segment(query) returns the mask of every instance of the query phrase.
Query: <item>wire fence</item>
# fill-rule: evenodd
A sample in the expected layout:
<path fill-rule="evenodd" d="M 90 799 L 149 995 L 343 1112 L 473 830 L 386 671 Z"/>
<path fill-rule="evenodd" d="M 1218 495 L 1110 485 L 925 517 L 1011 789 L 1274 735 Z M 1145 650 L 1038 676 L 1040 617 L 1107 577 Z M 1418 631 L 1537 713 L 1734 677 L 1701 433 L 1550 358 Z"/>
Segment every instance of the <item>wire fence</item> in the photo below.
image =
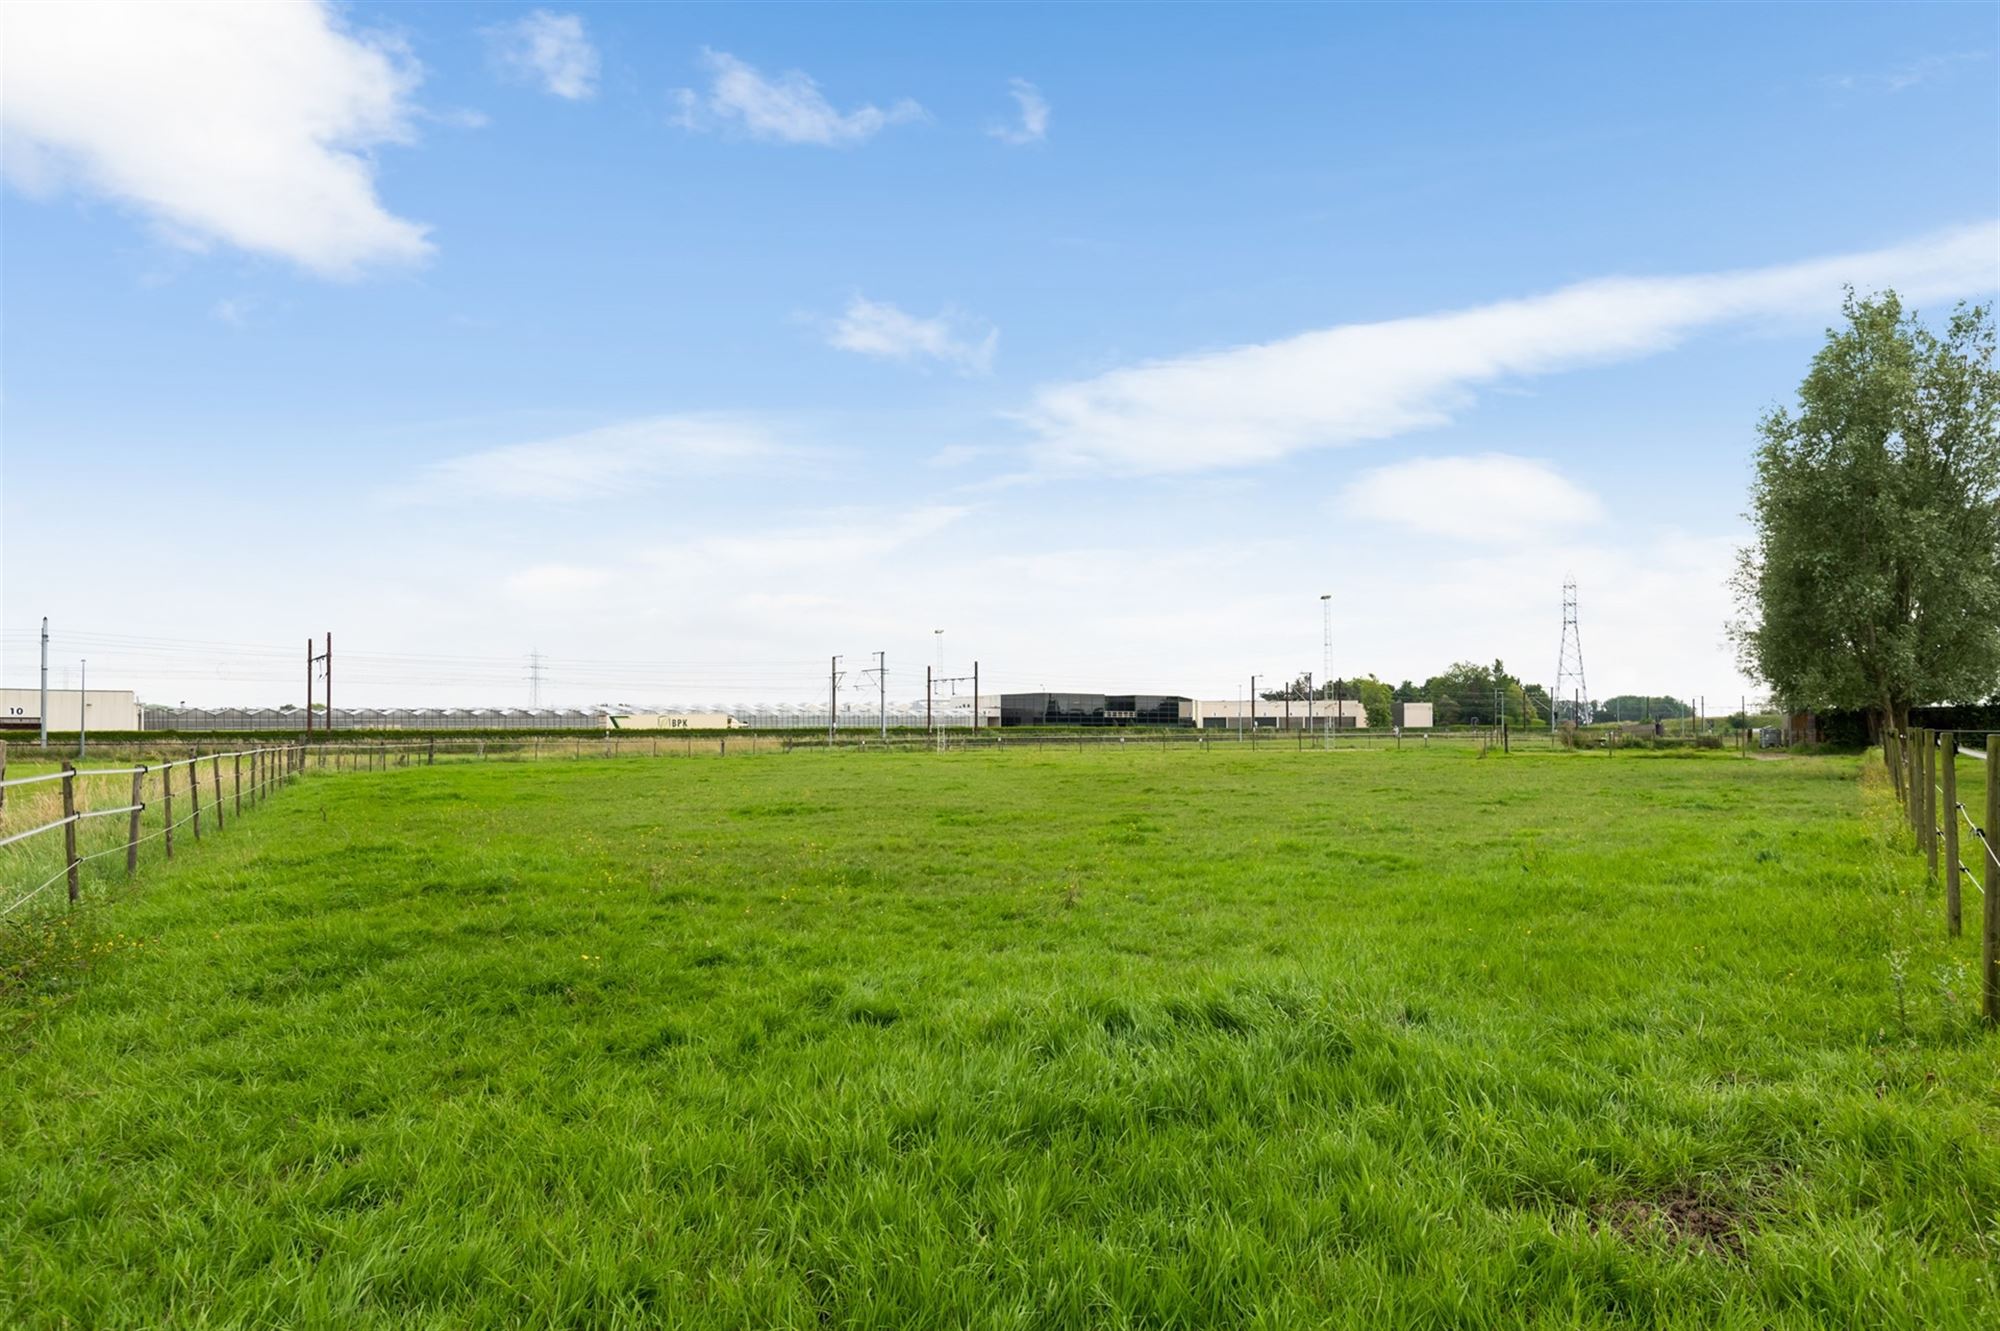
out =
<path fill-rule="evenodd" d="M 236 750 L 204 751 L 200 742 L 166 734 L 93 746 L 94 760 L 112 765 L 79 768 L 72 762 L 9 778 L 7 745 L 0 743 L 0 920 L 38 901 L 77 900 L 90 880 L 112 876 L 122 854 L 126 877 L 137 872 L 142 848 L 158 842 L 166 858 L 173 858 L 177 843 L 219 833 L 281 785 L 307 774 L 375 771 L 440 764 L 655 757 L 712 758 L 812 752 L 1176 752 L 1184 754 L 1331 751 L 1500 752 L 1558 746 L 1548 731 L 1487 727 L 1392 730 L 1162 727 L 1154 729 L 946 728 L 807 732 L 724 731 L 410 737 L 406 739 L 344 735 Z M 36 750 L 15 766 L 46 766 L 51 761 Z"/>
<path fill-rule="evenodd" d="M 142 847 L 159 842 L 165 858 L 174 858 L 176 835 L 196 841 L 219 834 L 305 770 L 302 746 L 289 745 L 216 752 L 128 765 L 81 768 L 65 760 L 57 768 L 8 777 L 5 747 L 0 745 L 0 892 L 0 921 L 51 898 L 78 902 L 87 883 L 113 875 L 120 856 L 125 877 L 139 868 Z"/>
<path fill-rule="evenodd" d="M 1989 1023 L 2000 1025 L 2000 844 L 2000 734 L 1984 734 L 1977 745 L 1958 732 L 1914 728 L 1907 731 L 1884 731 L 1883 755 L 1890 779 L 1930 876 L 1944 887 L 1947 932 L 1954 938 L 1963 934 L 1964 884 L 1969 882 L 1981 898 L 1980 920 L 1982 1013 Z"/>

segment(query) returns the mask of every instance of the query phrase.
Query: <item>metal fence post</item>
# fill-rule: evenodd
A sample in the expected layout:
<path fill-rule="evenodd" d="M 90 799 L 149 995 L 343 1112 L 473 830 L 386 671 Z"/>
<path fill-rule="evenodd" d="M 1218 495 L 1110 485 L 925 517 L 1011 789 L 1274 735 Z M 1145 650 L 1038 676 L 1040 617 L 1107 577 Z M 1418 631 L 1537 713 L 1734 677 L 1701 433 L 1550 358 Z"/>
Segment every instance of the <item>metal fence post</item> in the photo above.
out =
<path fill-rule="evenodd" d="M 68 901 L 75 904 L 79 895 L 79 872 L 80 862 L 78 858 L 76 830 L 75 768 L 72 762 L 65 760 L 62 765 L 62 795 L 65 824 L 65 846 Z"/>

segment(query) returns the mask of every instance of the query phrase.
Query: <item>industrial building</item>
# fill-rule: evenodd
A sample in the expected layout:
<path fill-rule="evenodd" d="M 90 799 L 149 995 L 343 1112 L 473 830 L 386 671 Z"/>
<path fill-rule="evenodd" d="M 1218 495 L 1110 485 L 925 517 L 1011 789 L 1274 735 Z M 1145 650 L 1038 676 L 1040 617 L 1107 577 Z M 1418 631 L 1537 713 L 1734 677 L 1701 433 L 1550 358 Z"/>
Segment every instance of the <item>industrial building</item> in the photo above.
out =
<path fill-rule="evenodd" d="M 120 690 L 48 689 L 48 730 L 68 733 L 80 730 L 131 731 L 141 728 L 140 707 L 133 692 Z M 0 730 L 39 730 L 42 722 L 42 694 L 39 688 L 0 688 Z"/>
<path fill-rule="evenodd" d="M 1263 700 L 1239 700 L 1204 700 L 1193 703 L 1196 726 L 1207 729 L 1273 728 L 1282 729 L 1365 729 L 1368 725 L 1365 706 L 1357 699 Z"/>
<path fill-rule="evenodd" d="M 1004 693 L 1000 700 L 999 722 L 1003 727 L 1057 725 L 1098 726 L 1182 726 L 1195 724 L 1192 699 L 1168 695 L 1115 695 L 1075 692 Z"/>

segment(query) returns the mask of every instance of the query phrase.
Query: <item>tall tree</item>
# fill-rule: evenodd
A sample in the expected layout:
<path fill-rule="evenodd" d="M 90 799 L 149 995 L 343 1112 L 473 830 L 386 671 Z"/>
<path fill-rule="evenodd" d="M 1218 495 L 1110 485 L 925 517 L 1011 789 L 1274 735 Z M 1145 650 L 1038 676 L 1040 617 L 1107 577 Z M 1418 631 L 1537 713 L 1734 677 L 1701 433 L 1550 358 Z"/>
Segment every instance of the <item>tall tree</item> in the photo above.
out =
<path fill-rule="evenodd" d="M 1762 418 L 1750 512 L 1756 542 L 1741 552 L 1734 584 L 1743 617 L 1731 626 L 1744 666 L 1795 706 L 1871 710 L 1895 727 L 1904 726 L 1915 703 L 1978 701 L 2000 687 L 2000 374 L 1995 367 L 1995 331 L 1988 307 L 1959 305 L 1940 334 L 1927 329 L 1893 292 L 1858 299 L 1850 289 L 1844 309 L 1846 327 L 1830 330 L 1799 390 L 1796 411 L 1779 408 Z"/>

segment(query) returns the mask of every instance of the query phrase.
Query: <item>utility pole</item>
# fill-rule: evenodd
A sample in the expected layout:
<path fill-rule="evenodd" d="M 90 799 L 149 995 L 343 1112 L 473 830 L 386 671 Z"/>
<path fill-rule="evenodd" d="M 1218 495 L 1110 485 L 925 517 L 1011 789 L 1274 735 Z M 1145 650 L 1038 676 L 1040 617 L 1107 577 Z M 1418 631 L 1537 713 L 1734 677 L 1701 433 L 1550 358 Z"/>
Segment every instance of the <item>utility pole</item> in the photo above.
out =
<path fill-rule="evenodd" d="M 1322 594 L 1320 598 L 1322 604 L 1323 632 L 1323 643 L 1322 680 L 1333 674 L 1331 667 L 1332 634 L 1331 617 L 1331 594 Z M 1338 714 L 1331 721 L 1336 728 L 1338 724 Z"/>
<path fill-rule="evenodd" d="M 878 677 L 878 718 L 880 738 L 885 742 L 887 737 L 886 710 L 886 673 L 885 652 L 879 651 L 875 653 L 877 660 L 876 673 Z"/>
<path fill-rule="evenodd" d="M 542 678 L 542 659 L 537 648 L 530 653 L 530 670 L 529 675 L 531 708 L 539 709 Z"/>
<path fill-rule="evenodd" d="M 838 668 L 841 656 L 833 655 L 830 662 L 830 681 L 828 738 L 830 746 L 834 741 L 837 727 L 837 705 L 839 681 L 839 672 Z"/>
<path fill-rule="evenodd" d="M 935 730 L 933 707 L 934 667 L 926 665 L 926 691 L 925 700 L 926 730 L 928 734 Z"/>
<path fill-rule="evenodd" d="M 1257 712 L 1256 675 L 1252 674 L 1249 680 L 1249 696 L 1248 729 L 1254 733 Z"/>
<path fill-rule="evenodd" d="M 40 747 L 46 751 L 48 744 L 48 620 L 45 615 L 42 620 L 41 634 L 40 711 Z"/>
<path fill-rule="evenodd" d="M 982 719 L 980 709 L 979 663 L 976 659 L 973 663 L 972 679 L 973 683 L 973 698 L 972 729 L 980 728 Z"/>
<path fill-rule="evenodd" d="M 85 754 L 87 747 L 87 729 L 88 725 L 87 708 L 87 659 L 83 659 L 80 664 L 79 711 L 79 742 L 78 755 L 80 760 Z"/>
<path fill-rule="evenodd" d="M 307 660 L 306 732 L 309 737 L 313 728 L 313 679 L 315 666 L 323 666 L 325 706 L 327 714 L 322 728 L 329 733 L 333 727 L 333 712 L 331 704 L 331 631 L 326 634 L 326 647 L 323 653 L 315 654 L 313 650 L 313 640 L 309 637 L 306 644 Z"/>
<path fill-rule="evenodd" d="M 1314 696 L 1315 692 L 1312 672 L 1306 672 L 1305 677 L 1307 710 L 1306 715 L 1306 732 L 1311 733 L 1314 729 Z"/>

